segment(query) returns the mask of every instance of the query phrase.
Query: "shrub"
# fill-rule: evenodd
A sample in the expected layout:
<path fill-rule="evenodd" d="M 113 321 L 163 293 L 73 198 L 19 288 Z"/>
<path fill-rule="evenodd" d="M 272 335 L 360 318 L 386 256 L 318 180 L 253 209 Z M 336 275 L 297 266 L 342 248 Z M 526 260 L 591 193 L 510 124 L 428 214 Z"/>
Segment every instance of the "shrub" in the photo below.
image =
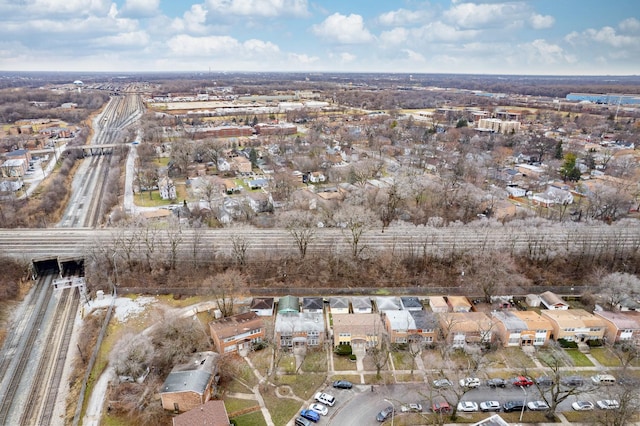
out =
<path fill-rule="evenodd" d="M 599 347 L 603 346 L 603 341 L 600 339 L 593 339 L 586 341 L 586 342 L 589 347 Z"/>
<path fill-rule="evenodd" d="M 565 339 L 558 339 L 558 344 L 563 348 L 570 349 L 568 348 L 574 349 L 578 347 L 577 343 L 573 341 L 569 341 Z"/>
<path fill-rule="evenodd" d="M 348 356 L 352 355 L 352 349 L 351 345 L 341 344 L 342 345 L 338 345 L 334 350 L 334 353 L 341 356 Z"/>

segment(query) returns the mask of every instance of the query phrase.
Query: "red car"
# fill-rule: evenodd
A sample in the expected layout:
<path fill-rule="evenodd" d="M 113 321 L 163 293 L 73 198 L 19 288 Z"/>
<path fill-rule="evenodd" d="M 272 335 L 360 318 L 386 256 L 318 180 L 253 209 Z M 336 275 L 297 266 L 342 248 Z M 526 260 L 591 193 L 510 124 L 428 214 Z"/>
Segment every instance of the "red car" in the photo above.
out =
<path fill-rule="evenodd" d="M 432 407 L 432 411 L 435 413 L 450 413 L 451 409 L 450 405 L 446 402 L 435 402 Z"/>
<path fill-rule="evenodd" d="M 524 376 L 518 376 L 511 381 L 514 386 L 518 386 L 527 387 L 531 386 L 535 383 L 531 380 L 531 378 Z"/>

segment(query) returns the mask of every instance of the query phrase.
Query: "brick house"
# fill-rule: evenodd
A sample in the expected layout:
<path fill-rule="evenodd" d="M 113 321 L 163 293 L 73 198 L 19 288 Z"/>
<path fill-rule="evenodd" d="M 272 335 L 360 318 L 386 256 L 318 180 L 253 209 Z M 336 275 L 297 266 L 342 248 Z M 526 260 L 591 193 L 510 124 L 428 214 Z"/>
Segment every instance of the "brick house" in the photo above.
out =
<path fill-rule="evenodd" d="M 570 309 L 568 310 L 542 310 L 540 314 L 550 320 L 553 328 L 553 334 L 551 338 L 556 340 L 563 339 L 570 341 L 583 342 L 588 340 L 603 339 L 606 327 L 604 319 L 594 315 L 582 309 Z"/>
<path fill-rule="evenodd" d="M 605 323 L 605 336 L 607 343 L 622 342 L 627 341 L 629 342 L 640 343 L 640 312 L 632 311 L 619 312 L 609 311 L 595 311 L 593 314 L 603 319 Z"/>
<path fill-rule="evenodd" d="M 313 313 L 303 312 L 301 313 L 287 313 L 283 314 L 279 313 L 276 317 L 275 326 L 275 340 L 279 348 L 290 348 L 296 346 L 320 347 L 324 341 L 326 333 L 324 319 L 322 313 Z"/>
<path fill-rule="evenodd" d="M 250 349 L 252 344 L 263 340 L 265 336 L 265 330 L 263 321 L 254 311 L 235 315 L 218 320 L 209 323 L 210 332 L 213 340 L 215 349 L 221 354 L 241 351 Z"/>
<path fill-rule="evenodd" d="M 399 310 L 395 311 L 384 311 L 384 324 L 391 343 L 402 344 L 412 342 L 420 342 L 431 343 L 435 341 L 438 323 L 434 315 L 425 311 L 416 311 Z"/>
<path fill-rule="evenodd" d="M 183 364 L 175 366 L 164 381 L 160 391 L 162 406 L 165 410 L 172 410 L 178 412 L 184 412 L 200 406 L 210 399 L 217 361 L 219 355 L 213 351 L 195 353 L 189 361 Z"/>
<path fill-rule="evenodd" d="M 173 426 L 192 426 L 196 425 L 209 426 L 228 426 L 231 424 L 225 406 L 224 401 L 220 400 L 209 400 L 201 406 L 192 409 L 173 418 Z"/>
<path fill-rule="evenodd" d="M 368 313 L 370 314 L 333 314 L 333 343 L 335 347 L 341 344 L 347 344 L 353 347 L 359 347 L 370 348 L 378 345 L 381 340 L 384 330 L 379 314 Z"/>
<path fill-rule="evenodd" d="M 454 348 L 463 348 L 468 344 L 489 343 L 493 341 L 494 335 L 494 324 L 491 319 L 485 313 L 479 312 L 452 312 L 448 313 L 439 314 L 438 319 L 441 335 L 444 340 Z"/>
<path fill-rule="evenodd" d="M 549 320 L 532 311 L 493 311 L 492 315 L 495 325 L 495 333 L 498 338 L 505 347 L 516 346 L 541 346 L 547 344 L 553 328 Z"/>

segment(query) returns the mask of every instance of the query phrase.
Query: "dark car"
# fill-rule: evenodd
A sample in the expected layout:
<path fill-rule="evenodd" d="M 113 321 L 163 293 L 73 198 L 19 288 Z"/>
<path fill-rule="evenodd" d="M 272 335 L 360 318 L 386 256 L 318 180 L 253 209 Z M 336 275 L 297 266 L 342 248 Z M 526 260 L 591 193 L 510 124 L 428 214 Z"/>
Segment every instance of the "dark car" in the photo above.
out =
<path fill-rule="evenodd" d="M 311 426 L 311 422 L 305 418 L 301 417 L 297 417 L 295 420 L 295 426 Z"/>
<path fill-rule="evenodd" d="M 545 387 L 549 387 L 553 385 L 555 383 L 553 379 L 547 376 L 541 376 L 543 377 L 538 377 L 536 380 L 536 384 L 539 386 Z"/>
<path fill-rule="evenodd" d="M 522 411 L 525 406 L 525 402 L 521 400 L 512 400 L 504 403 L 503 407 L 503 411 L 506 412 Z"/>
<path fill-rule="evenodd" d="M 498 387 L 503 388 L 506 386 L 506 382 L 504 379 L 498 378 L 494 378 L 487 380 L 486 385 L 492 388 L 496 388 Z"/>
<path fill-rule="evenodd" d="M 519 386 L 526 387 L 531 386 L 535 383 L 528 377 L 524 376 L 517 376 L 512 380 L 512 384 L 515 386 Z"/>
<path fill-rule="evenodd" d="M 350 381 L 344 380 L 338 380 L 333 382 L 333 387 L 335 388 L 346 389 L 350 389 L 354 386 L 353 385 Z"/>
<path fill-rule="evenodd" d="M 584 385 L 585 381 L 585 379 L 581 376 L 569 376 L 561 379 L 560 383 L 565 386 L 574 387 L 579 387 Z"/>
<path fill-rule="evenodd" d="M 320 414 L 312 410 L 308 409 L 303 409 L 300 414 L 300 416 L 315 423 L 319 421 L 320 419 Z"/>
<path fill-rule="evenodd" d="M 392 416 L 394 412 L 394 410 L 393 406 L 388 406 L 380 412 L 378 414 L 375 419 L 379 422 L 383 422 Z"/>

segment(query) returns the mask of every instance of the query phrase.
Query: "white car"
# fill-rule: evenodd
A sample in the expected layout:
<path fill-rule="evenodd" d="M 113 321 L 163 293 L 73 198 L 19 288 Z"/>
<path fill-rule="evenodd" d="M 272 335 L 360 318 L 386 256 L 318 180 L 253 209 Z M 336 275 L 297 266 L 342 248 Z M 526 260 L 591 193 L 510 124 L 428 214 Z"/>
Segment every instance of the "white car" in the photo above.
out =
<path fill-rule="evenodd" d="M 314 411 L 319 414 L 325 416 L 328 414 L 328 409 L 325 405 L 318 403 L 314 403 L 309 406 L 310 410 Z"/>
<path fill-rule="evenodd" d="M 335 403 L 335 399 L 332 395 L 321 392 L 319 392 L 315 394 L 314 399 L 319 402 L 321 403 L 332 407 Z"/>
<path fill-rule="evenodd" d="M 409 403 L 411 404 L 402 405 L 401 408 L 401 412 L 422 412 L 422 405 L 418 403 Z"/>
<path fill-rule="evenodd" d="M 464 412 L 474 412 L 478 411 L 478 404 L 474 402 L 470 401 L 462 401 L 458 403 L 457 407 L 457 411 Z"/>
<path fill-rule="evenodd" d="M 598 407 L 605 410 L 618 409 L 619 407 L 619 402 L 616 400 L 601 400 L 596 403 Z"/>
<path fill-rule="evenodd" d="M 532 401 L 527 404 L 527 408 L 532 411 L 542 411 L 547 410 L 550 408 L 548 404 L 546 402 L 542 401 Z"/>
<path fill-rule="evenodd" d="M 472 388 L 477 388 L 479 387 L 481 383 L 479 378 L 475 378 L 467 377 L 468 378 L 460 379 L 459 383 L 461 387 Z"/>
<path fill-rule="evenodd" d="M 588 401 L 577 401 L 573 403 L 572 404 L 572 408 L 577 411 L 589 411 L 594 409 L 594 405 L 592 402 Z"/>
<path fill-rule="evenodd" d="M 485 401 L 480 403 L 480 408 L 482 412 L 499 412 L 501 409 L 501 405 L 499 401 Z"/>

